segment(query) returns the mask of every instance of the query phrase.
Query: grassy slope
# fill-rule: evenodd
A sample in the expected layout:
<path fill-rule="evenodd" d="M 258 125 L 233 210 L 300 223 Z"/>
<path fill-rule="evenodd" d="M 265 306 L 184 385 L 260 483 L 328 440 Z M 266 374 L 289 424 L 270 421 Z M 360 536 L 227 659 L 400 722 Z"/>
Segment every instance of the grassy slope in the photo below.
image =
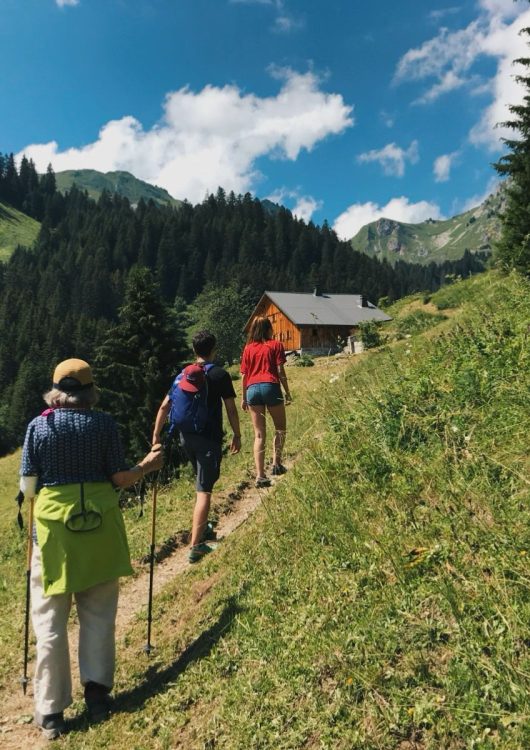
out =
<path fill-rule="evenodd" d="M 427 221 L 416 224 L 409 224 L 398 222 L 386 222 L 391 232 L 382 231 L 382 222 L 374 222 L 362 228 L 351 241 L 352 247 L 381 259 L 386 258 L 392 262 L 398 259 L 425 264 L 433 261 L 454 260 L 462 257 L 466 249 L 473 251 L 488 251 L 499 234 L 500 225 L 498 215 L 502 208 L 505 194 L 501 191 L 490 195 L 483 204 L 464 213 L 443 221 Z M 401 246 L 398 252 L 397 243 Z"/>
<path fill-rule="evenodd" d="M 85 169 L 81 170 L 67 170 L 56 174 L 57 189 L 64 192 L 71 188 L 74 183 L 81 189 L 86 190 L 92 198 L 97 199 L 104 189 L 111 192 L 116 192 L 128 198 L 131 203 L 136 204 L 143 197 L 145 201 L 151 199 L 157 203 L 168 205 L 179 206 L 182 202 L 173 198 L 165 189 L 155 186 L 138 179 L 128 172 L 121 171 L 102 173 L 95 170 Z"/>
<path fill-rule="evenodd" d="M 145 639 L 144 622 L 138 622 L 120 646 L 117 715 L 106 725 L 87 731 L 83 724 L 63 742 L 65 748 L 172 748 L 296 748 L 393 749 L 520 748 L 530 746 L 530 673 L 528 552 L 530 547 L 527 470 L 528 400 L 528 286 L 490 274 L 440 291 L 432 298 L 447 311 L 465 306 L 425 334 L 406 339 L 388 349 L 356 357 L 352 367 L 330 376 L 331 367 L 292 371 L 298 402 L 291 413 L 290 446 L 303 451 L 301 459 L 249 523 L 206 561 L 169 585 L 156 602 L 155 655 L 148 667 L 140 652 Z M 244 456 L 225 467 L 233 479 L 245 471 L 249 458 Z M 419 299 L 402 302 L 396 316 L 411 315 Z M 176 505 L 176 491 L 171 489 L 166 498 Z"/>
<path fill-rule="evenodd" d="M 17 479 L 20 460 L 20 450 L 13 454 L 0 459 L 0 579 L 0 609 L 4 617 L 0 630 L 0 647 L 3 657 L 0 661 L 0 702 L 2 690 L 9 690 L 19 677 L 22 645 L 19 634 L 22 626 L 25 583 L 25 532 L 19 532 L 16 522 L 16 506 L 14 499 L 18 490 Z M 194 500 L 193 485 L 189 468 L 184 468 L 181 479 L 174 482 L 170 489 L 162 489 L 159 493 L 157 520 L 157 540 L 161 543 L 179 530 L 189 529 Z M 302 438 L 311 423 L 312 415 L 307 406 L 312 399 L 312 390 L 315 386 L 315 379 L 307 369 L 291 368 L 291 379 L 294 383 L 298 409 L 291 414 L 292 435 L 289 447 L 291 453 L 300 450 Z M 248 417 L 242 419 L 242 434 L 245 451 L 239 455 L 224 459 L 222 476 L 216 487 L 217 492 L 214 498 L 214 512 L 218 502 L 218 494 L 233 491 L 238 483 L 251 478 L 251 430 Z M 124 511 L 133 560 L 138 560 L 149 552 L 150 519 L 148 502 L 143 520 L 138 518 L 138 504 L 133 500 L 130 507 Z M 330 366 L 333 371 L 343 369 L 346 364 L 342 361 L 331 360 Z M 235 381 L 236 391 L 240 385 L 240 381 Z M 328 369 L 323 367 L 323 378 Z M 137 565 L 139 571 L 143 566 Z"/>
<path fill-rule="evenodd" d="M 40 224 L 32 218 L 5 204 L 0 203 L 0 261 L 6 261 L 18 244 L 29 247 L 33 244 L 37 237 L 40 228 Z"/>

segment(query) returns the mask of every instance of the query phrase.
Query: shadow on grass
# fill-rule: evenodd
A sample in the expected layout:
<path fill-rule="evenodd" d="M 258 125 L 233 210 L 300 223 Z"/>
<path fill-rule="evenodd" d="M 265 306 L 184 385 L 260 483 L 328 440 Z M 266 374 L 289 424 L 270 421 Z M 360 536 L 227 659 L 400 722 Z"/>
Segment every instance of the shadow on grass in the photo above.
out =
<path fill-rule="evenodd" d="M 220 639 L 231 627 L 237 614 L 243 611 L 236 598 L 232 596 L 228 599 L 216 622 L 196 638 L 180 655 L 175 661 L 161 670 L 157 664 L 148 667 L 142 681 L 132 689 L 116 695 L 113 704 L 113 713 L 132 713 L 141 709 L 148 700 L 170 688 L 176 679 L 185 672 L 188 666 L 208 656 Z M 87 730 L 90 726 L 85 712 L 68 722 L 68 732 L 82 732 Z"/>

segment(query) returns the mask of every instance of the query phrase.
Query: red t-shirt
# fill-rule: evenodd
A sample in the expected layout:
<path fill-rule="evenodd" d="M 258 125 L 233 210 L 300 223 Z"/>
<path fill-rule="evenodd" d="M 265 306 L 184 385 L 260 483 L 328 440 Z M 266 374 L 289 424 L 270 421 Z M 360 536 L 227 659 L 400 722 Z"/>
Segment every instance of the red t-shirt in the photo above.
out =
<path fill-rule="evenodd" d="M 285 350 L 282 343 L 271 339 L 264 342 L 252 342 L 246 345 L 243 352 L 241 363 L 241 373 L 245 375 L 245 386 L 248 387 L 253 384 L 258 383 L 279 383 L 278 366 L 286 362 Z"/>

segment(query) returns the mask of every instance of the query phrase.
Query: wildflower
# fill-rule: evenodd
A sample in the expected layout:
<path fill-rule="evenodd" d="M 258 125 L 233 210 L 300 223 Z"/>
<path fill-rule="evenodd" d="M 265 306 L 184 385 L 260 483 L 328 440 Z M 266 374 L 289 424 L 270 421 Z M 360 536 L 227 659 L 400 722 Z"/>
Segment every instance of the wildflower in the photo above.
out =
<path fill-rule="evenodd" d="M 407 713 L 409 716 L 413 716 L 414 714 L 414 707 L 410 707 L 407 709 Z"/>
<path fill-rule="evenodd" d="M 348 677 L 346 680 L 346 685 L 352 685 L 353 683 L 353 679 L 352 677 Z"/>
<path fill-rule="evenodd" d="M 452 425 L 452 427 L 451 428 L 453 433 L 455 433 L 459 431 L 458 427 L 456 425 Z"/>

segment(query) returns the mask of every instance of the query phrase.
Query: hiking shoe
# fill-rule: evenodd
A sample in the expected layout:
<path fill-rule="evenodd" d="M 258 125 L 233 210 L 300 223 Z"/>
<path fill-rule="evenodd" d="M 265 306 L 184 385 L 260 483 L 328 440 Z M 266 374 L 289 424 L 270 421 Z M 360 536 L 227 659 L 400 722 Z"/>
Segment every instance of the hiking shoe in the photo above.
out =
<path fill-rule="evenodd" d="M 64 719 L 63 712 L 45 715 L 35 712 L 35 724 L 41 728 L 43 736 L 48 740 L 52 740 L 56 739 L 65 733 L 66 729 Z"/>
<path fill-rule="evenodd" d="M 112 707 L 112 701 L 109 695 L 110 689 L 103 685 L 93 682 L 88 682 L 85 686 L 84 691 L 85 701 L 89 720 L 93 723 L 98 723 L 107 719 L 111 713 Z"/>
<path fill-rule="evenodd" d="M 212 522 L 208 522 L 201 538 L 201 542 L 212 541 L 217 540 L 217 534 L 215 530 Z"/>
<path fill-rule="evenodd" d="M 202 542 L 200 544 L 192 546 L 188 554 L 188 559 L 190 563 L 194 563 L 200 560 L 208 554 L 214 551 L 215 548 L 206 544 Z"/>
<path fill-rule="evenodd" d="M 276 464 L 271 467 L 271 474 L 274 476 L 279 476 L 284 474 L 287 472 L 287 468 L 284 465 L 280 464 Z"/>
<path fill-rule="evenodd" d="M 256 488 L 261 488 L 270 487 L 271 485 L 271 481 L 269 478 L 265 477 L 258 477 L 256 480 L 255 484 Z"/>

